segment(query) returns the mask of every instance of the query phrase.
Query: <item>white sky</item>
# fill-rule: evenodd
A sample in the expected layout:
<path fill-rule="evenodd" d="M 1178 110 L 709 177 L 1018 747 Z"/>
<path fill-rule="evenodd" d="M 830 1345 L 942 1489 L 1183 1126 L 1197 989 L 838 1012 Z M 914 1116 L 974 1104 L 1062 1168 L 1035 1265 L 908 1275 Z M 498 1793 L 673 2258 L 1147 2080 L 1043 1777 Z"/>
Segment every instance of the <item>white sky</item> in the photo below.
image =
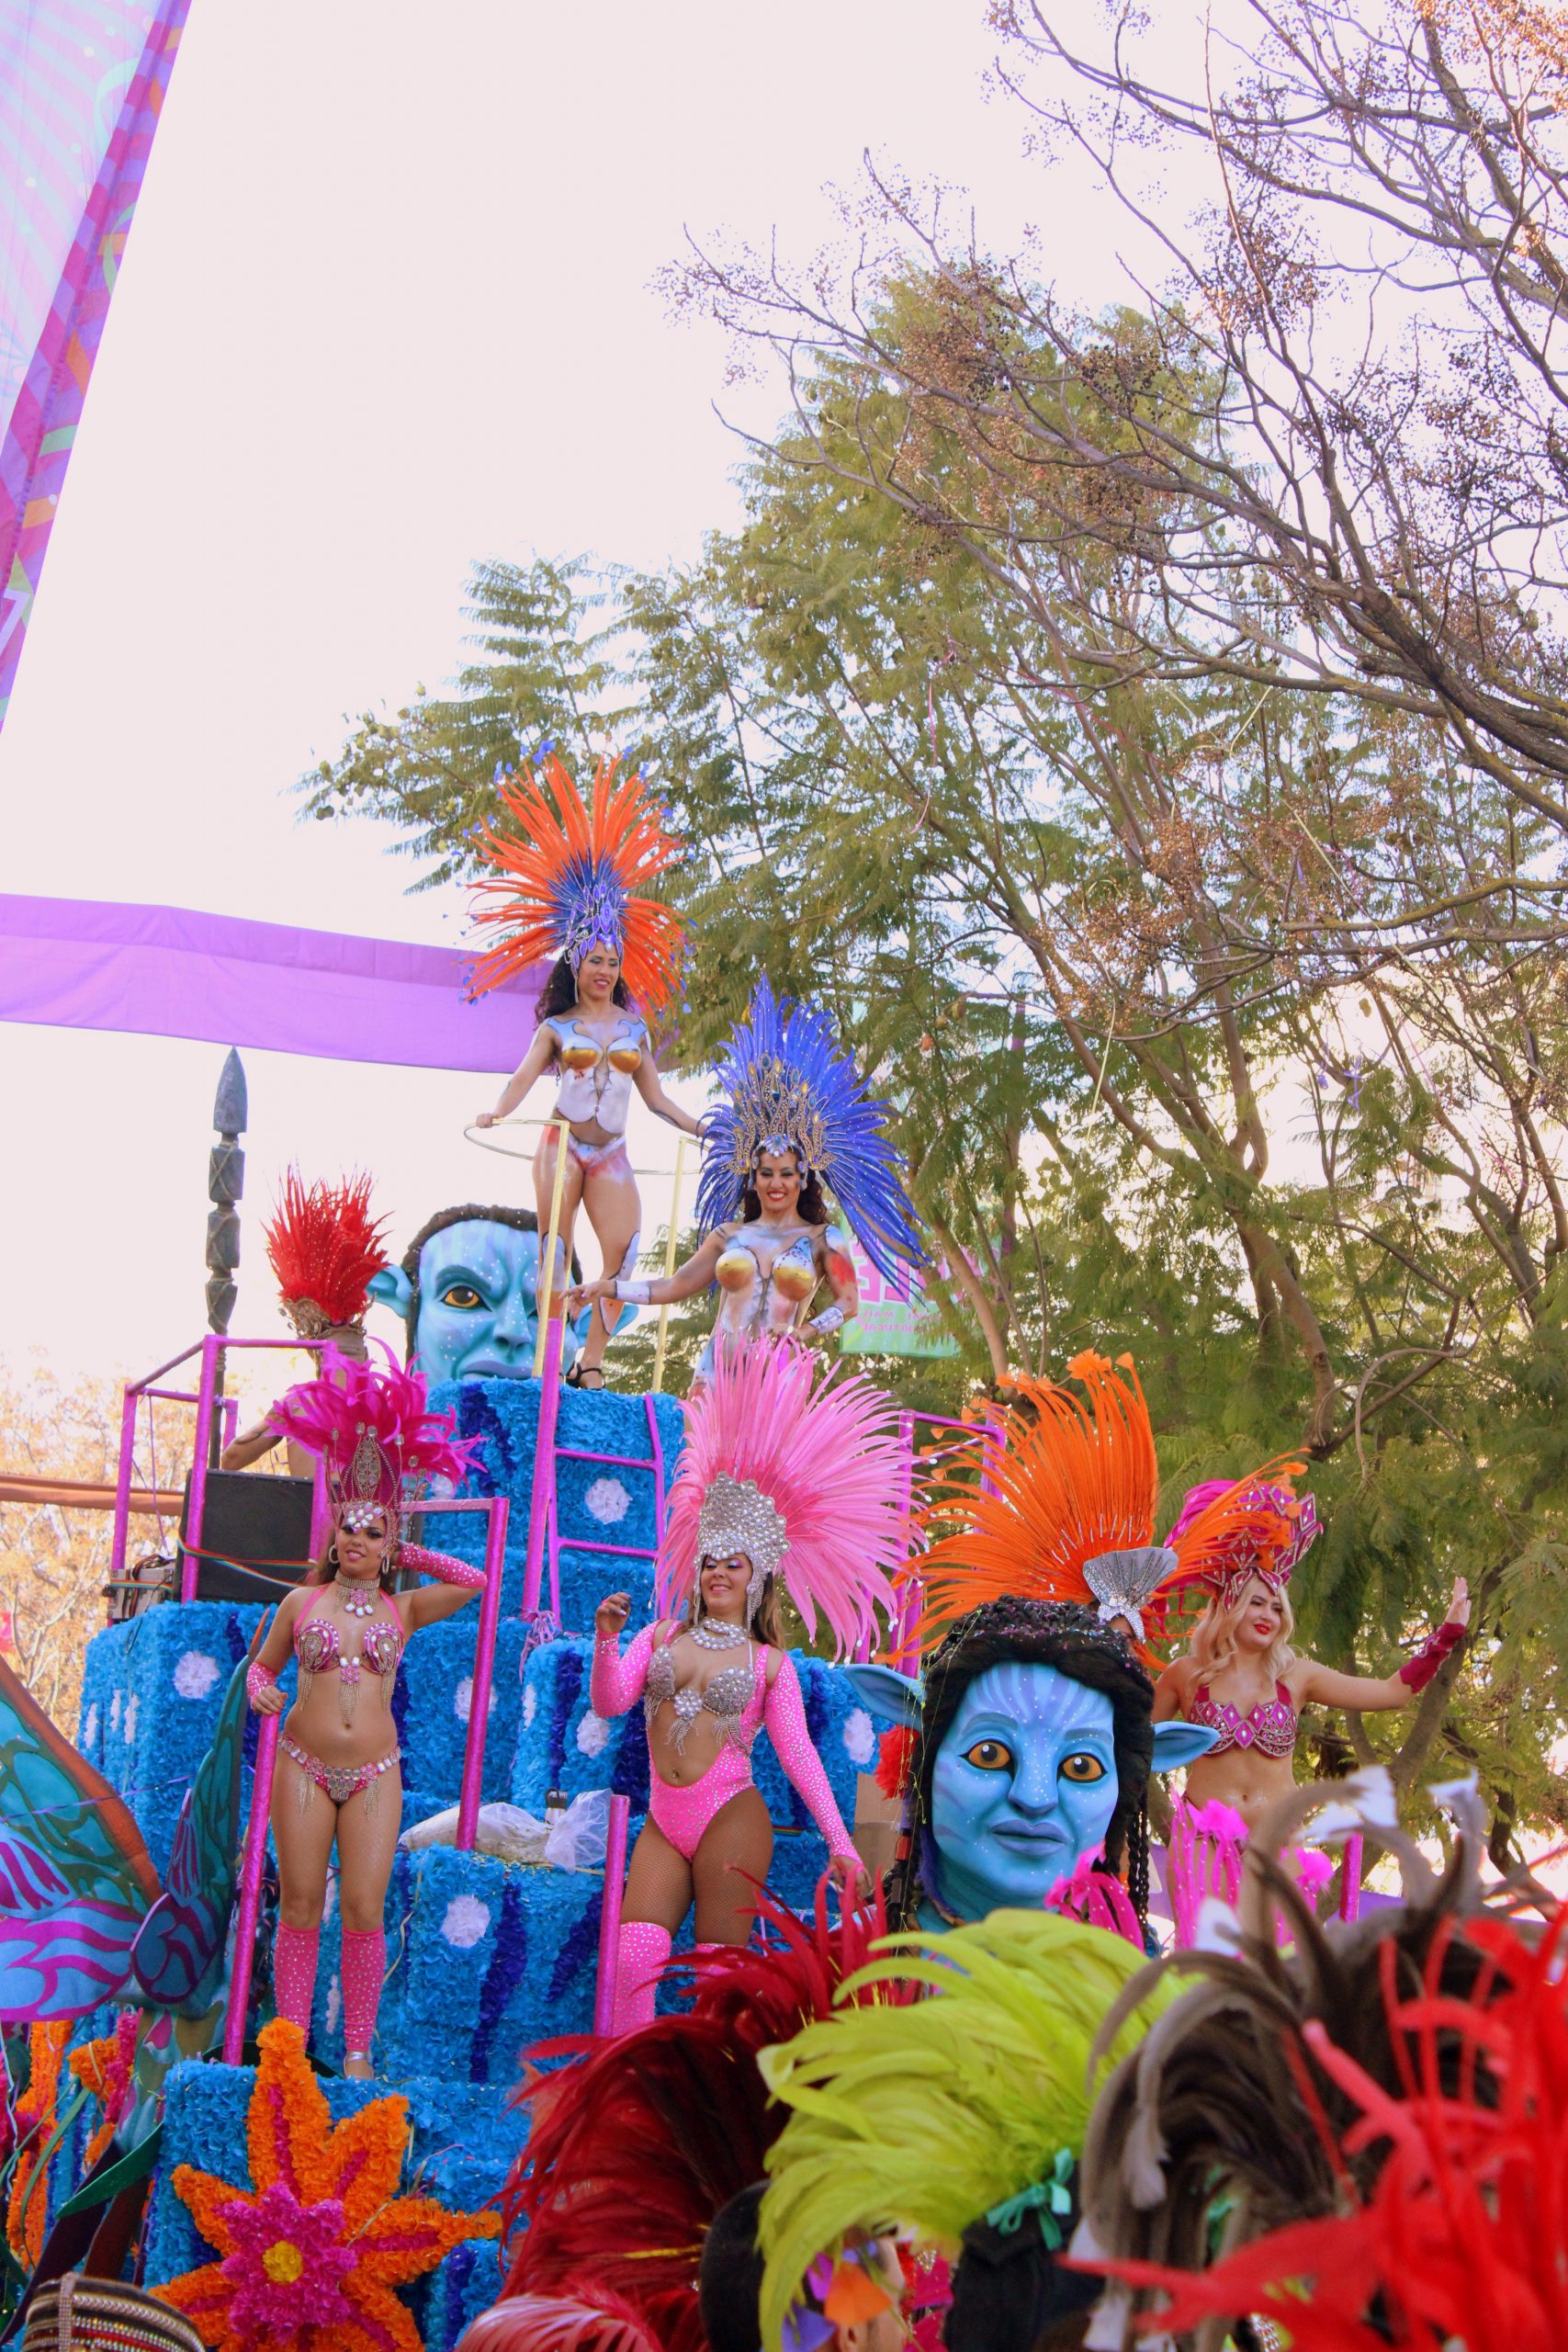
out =
<path fill-rule="evenodd" d="M 378 828 L 301 827 L 286 787 L 344 737 L 344 716 L 445 681 L 459 655 L 461 587 L 472 559 L 589 551 L 649 566 L 694 553 L 704 531 L 733 520 L 738 445 L 715 414 L 727 356 L 716 333 L 671 323 L 649 283 L 693 224 L 811 248 L 830 225 L 822 184 L 853 180 L 863 149 L 973 190 L 991 248 L 1010 251 L 1032 220 L 1091 300 L 1113 221 L 1063 174 L 1022 158 L 1021 117 L 981 87 L 992 48 L 980 0 L 800 0 L 789 12 L 723 0 L 547 9 L 522 0 L 270 0 L 265 11 L 195 0 L 62 499 L 0 751 L 0 888 L 162 903 L 369 933 L 454 943 L 462 930 L 458 896 L 410 899 Z M 46 1349 L 60 1370 L 145 1368 L 200 1333 L 209 1114 L 221 1046 L 0 1025 L 7 1148 L 0 1157 L 0 1353 Z M 310 1175 L 368 1167 L 399 1247 L 435 1207 L 473 1195 L 527 1199 L 524 1171 L 479 1156 L 460 1127 L 492 1095 L 470 1078 L 250 1055 L 249 1211 L 236 1332 L 276 1333 L 256 1217 L 288 1159 Z M 670 1163 L 673 1136 L 654 1126 L 633 1156 Z M 776 396 L 749 393 L 749 422 L 767 424 Z"/>

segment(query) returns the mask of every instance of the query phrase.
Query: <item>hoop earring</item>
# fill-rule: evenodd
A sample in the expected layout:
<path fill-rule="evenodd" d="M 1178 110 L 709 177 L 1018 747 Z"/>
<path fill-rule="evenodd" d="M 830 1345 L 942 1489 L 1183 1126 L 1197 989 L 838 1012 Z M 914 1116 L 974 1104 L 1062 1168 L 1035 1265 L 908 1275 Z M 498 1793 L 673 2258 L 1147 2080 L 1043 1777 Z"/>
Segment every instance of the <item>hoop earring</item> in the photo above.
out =
<path fill-rule="evenodd" d="M 326 1557 L 326 1563 L 335 1575 L 340 1566 L 339 1556 L 335 1538 L 329 1546 Z"/>

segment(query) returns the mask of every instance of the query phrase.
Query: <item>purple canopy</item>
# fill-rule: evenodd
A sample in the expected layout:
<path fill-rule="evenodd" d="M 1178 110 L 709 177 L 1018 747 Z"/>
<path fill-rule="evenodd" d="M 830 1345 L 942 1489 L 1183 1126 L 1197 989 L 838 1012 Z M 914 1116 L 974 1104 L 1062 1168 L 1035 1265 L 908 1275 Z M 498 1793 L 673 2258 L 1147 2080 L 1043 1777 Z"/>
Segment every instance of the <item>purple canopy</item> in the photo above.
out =
<path fill-rule="evenodd" d="M 463 952 L 152 906 L 0 895 L 0 1019 L 70 1027 L 152 1034 L 343 1060 L 503 1074 L 520 1063 L 533 1033 L 535 1006 L 547 967 L 469 1002 L 463 992 L 468 958 Z"/>

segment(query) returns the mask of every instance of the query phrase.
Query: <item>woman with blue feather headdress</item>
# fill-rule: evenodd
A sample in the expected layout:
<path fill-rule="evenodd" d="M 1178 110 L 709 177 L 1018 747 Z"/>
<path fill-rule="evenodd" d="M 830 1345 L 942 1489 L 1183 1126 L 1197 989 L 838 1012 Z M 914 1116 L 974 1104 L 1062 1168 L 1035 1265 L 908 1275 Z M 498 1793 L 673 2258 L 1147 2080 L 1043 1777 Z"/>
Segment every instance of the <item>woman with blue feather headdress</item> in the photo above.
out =
<path fill-rule="evenodd" d="M 571 1309 L 599 1297 L 660 1306 L 690 1298 L 716 1282 L 723 1295 L 715 1331 L 697 1367 L 697 1383 L 705 1377 L 719 1342 L 760 1335 L 825 1339 L 855 1315 L 859 1305 L 847 1226 L 884 1276 L 925 1262 L 913 1213 L 886 1129 L 886 1105 L 871 1096 L 824 1010 L 776 999 L 765 975 L 757 986 L 748 1015 L 721 1051 L 715 1069 L 722 1101 L 703 1122 L 705 1156 L 696 1209 L 706 1236 L 698 1250 L 669 1277 L 652 1281 L 613 1279 L 584 1285 L 572 1294 Z M 809 1309 L 824 1288 L 830 1301 L 814 1316 Z M 828 1204 L 830 1193 L 845 1223 L 834 1224 Z"/>

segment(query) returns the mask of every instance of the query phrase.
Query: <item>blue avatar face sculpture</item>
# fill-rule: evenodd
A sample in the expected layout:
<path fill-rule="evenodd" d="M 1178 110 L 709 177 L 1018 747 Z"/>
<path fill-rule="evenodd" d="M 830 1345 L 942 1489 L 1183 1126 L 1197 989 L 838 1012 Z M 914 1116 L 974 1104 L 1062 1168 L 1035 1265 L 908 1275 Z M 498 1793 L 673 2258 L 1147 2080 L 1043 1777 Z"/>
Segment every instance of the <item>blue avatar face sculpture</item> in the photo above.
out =
<path fill-rule="evenodd" d="M 531 1377 L 538 1329 L 539 1240 L 531 1220 L 524 1227 L 521 1212 L 498 1213 L 476 1209 L 432 1219 L 400 1266 L 374 1276 L 370 1293 L 404 1317 L 410 1363 L 431 1385 L 448 1380 Z M 567 1330 L 566 1361 L 573 1361 L 586 1329 L 585 1316 Z"/>
<path fill-rule="evenodd" d="M 1119 1697 L 1027 1652 L 1042 1645 L 1034 1627 L 1023 1626 L 1014 1657 L 987 1655 L 1006 1643 L 1006 1629 L 989 1625 L 978 1666 L 963 1664 L 962 1631 L 990 1613 L 985 1611 L 949 1638 L 960 1645 L 940 1677 L 941 1706 L 934 1706 L 921 1683 L 880 1665 L 848 1668 L 849 1677 L 872 1714 L 921 1734 L 920 1923 L 939 1927 L 944 1916 L 975 1920 L 999 1907 L 1034 1907 L 1111 1837 L 1114 1823 L 1143 1818 L 1146 1771 L 1177 1770 L 1209 1750 L 1217 1734 L 1185 1723 L 1149 1724 L 1152 1690 L 1127 1650 L 1115 1679 Z M 1070 1659 L 1085 1633 L 1066 1621 L 1081 1617 L 1095 1648 L 1108 1640 L 1089 1611 L 1056 1610 L 1046 1632 Z M 1133 1789 L 1122 1788 L 1123 1761 L 1130 1748 L 1151 1761 Z M 940 1724 L 934 1756 L 925 1747 Z"/>

